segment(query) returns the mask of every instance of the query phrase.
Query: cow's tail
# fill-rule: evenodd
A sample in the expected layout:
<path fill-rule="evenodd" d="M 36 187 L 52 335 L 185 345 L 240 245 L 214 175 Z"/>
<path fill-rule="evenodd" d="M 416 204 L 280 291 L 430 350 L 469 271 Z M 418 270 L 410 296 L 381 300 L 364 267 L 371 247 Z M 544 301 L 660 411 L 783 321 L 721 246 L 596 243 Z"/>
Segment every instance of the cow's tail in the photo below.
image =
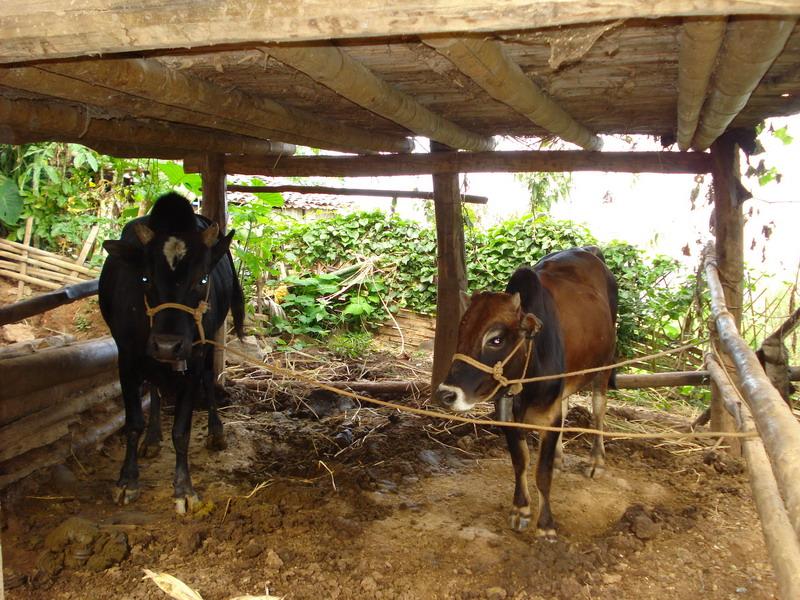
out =
<path fill-rule="evenodd" d="M 612 369 L 609 375 L 608 384 L 608 389 L 612 389 L 614 390 L 618 389 L 617 386 L 616 376 L 617 374 L 617 369 Z"/>

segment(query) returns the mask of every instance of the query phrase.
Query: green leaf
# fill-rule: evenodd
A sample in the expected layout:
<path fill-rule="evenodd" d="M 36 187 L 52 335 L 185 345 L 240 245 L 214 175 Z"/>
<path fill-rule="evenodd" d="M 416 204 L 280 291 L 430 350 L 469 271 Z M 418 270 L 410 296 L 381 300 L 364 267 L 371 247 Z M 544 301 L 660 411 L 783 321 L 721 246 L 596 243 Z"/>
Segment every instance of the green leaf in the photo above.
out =
<path fill-rule="evenodd" d="M 793 142 L 793 138 L 788 132 L 788 125 L 786 125 L 779 129 L 773 131 L 773 136 L 780 140 L 784 145 L 788 145 Z"/>
<path fill-rule="evenodd" d="M 16 182 L 12 179 L 0 173 L 0 221 L 12 228 L 18 221 L 23 208 L 23 200 Z"/>

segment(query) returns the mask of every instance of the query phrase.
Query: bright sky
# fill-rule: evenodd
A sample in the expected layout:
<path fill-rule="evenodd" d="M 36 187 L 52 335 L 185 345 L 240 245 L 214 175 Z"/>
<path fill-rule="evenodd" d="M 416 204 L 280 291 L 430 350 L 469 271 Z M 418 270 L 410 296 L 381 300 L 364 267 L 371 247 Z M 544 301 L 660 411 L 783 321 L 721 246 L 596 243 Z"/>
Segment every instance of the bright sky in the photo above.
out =
<path fill-rule="evenodd" d="M 552 207 L 552 217 L 584 223 L 602 243 L 617 239 L 680 259 L 692 268 L 696 265 L 701 248 L 710 237 L 708 225 L 711 209 L 705 196 L 711 176 L 706 178 L 693 210 L 689 196 L 696 183 L 693 175 L 632 174 L 592 173 L 575 173 L 569 199 Z M 747 216 L 745 231 L 745 251 L 747 264 L 784 280 L 794 280 L 800 259 L 800 240 L 797 228 L 800 223 L 800 115 L 788 118 L 771 119 L 770 123 L 775 130 L 788 124 L 788 133 L 796 140 L 788 146 L 773 136 L 765 134 L 760 138 L 767 153 L 750 158 L 754 167 L 762 159 L 782 173 L 782 181 L 760 186 L 755 178 L 742 181 L 754 196 L 743 205 Z M 461 188 L 466 192 L 490 197 L 482 223 L 489 225 L 527 212 L 528 194 L 526 187 L 511 174 L 469 174 Z M 431 190 L 431 177 L 347 178 L 343 186 L 387 189 Z M 423 201 L 400 199 L 397 204 L 400 215 L 424 220 Z M 389 199 L 357 198 L 359 208 L 389 208 Z M 604 150 L 623 150 L 632 148 L 621 139 L 606 137 Z M 635 140 L 637 150 L 658 150 L 661 146 L 652 139 L 639 138 Z M 510 140 L 503 143 L 502 149 L 520 148 L 519 143 Z M 773 228 L 766 245 L 762 229 L 765 225 Z M 685 257 L 681 249 L 688 244 L 690 255 Z M 747 168 L 746 160 L 742 155 L 742 171 Z"/>

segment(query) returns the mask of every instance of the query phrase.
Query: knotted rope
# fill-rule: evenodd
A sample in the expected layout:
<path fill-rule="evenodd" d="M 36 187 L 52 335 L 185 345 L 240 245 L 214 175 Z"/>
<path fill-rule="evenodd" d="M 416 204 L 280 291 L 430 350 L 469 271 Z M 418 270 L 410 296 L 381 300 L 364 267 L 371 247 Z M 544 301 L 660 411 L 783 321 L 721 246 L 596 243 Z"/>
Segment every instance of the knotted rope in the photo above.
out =
<path fill-rule="evenodd" d="M 154 323 L 154 316 L 163 310 L 172 309 L 178 310 L 192 315 L 197 327 L 200 336 L 199 340 L 194 342 L 193 345 L 204 344 L 207 342 L 202 321 L 203 316 L 211 306 L 208 301 L 211 285 L 209 281 L 207 286 L 205 299 L 200 301 L 197 307 L 193 308 L 183 304 L 169 302 L 160 304 L 151 308 L 149 305 L 146 295 L 144 296 L 145 312 L 149 319 L 151 330 Z"/>

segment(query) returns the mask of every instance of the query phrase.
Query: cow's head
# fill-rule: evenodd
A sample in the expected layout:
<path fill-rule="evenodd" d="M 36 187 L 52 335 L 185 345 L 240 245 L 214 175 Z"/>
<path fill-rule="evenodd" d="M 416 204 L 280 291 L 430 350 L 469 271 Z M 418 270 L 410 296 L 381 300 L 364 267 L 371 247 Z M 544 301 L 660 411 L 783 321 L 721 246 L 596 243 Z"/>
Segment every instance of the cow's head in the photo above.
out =
<path fill-rule="evenodd" d="M 459 326 L 458 340 L 456 352 L 467 356 L 489 367 L 508 359 L 502 372 L 507 379 L 524 378 L 526 344 L 519 342 L 536 333 L 541 326 L 541 322 L 535 315 L 522 311 L 519 294 L 481 292 L 463 299 L 466 308 Z M 486 372 L 461 360 L 454 360 L 444 381 L 436 389 L 436 398 L 444 406 L 455 411 L 468 411 L 478 402 L 494 400 L 497 396 L 506 393 L 491 373 Z"/>
<path fill-rule="evenodd" d="M 203 231 L 175 233 L 164 233 L 155 231 L 139 221 L 132 226 L 140 245 L 121 240 L 108 240 L 103 245 L 109 254 L 122 260 L 137 273 L 139 290 L 150 313 L 149 319 L 151 325 L 146 350 L 149 355 L 157 360 L 172 363 L 178 371 L 183 369 L 200 334 L 195 316 L 189 312 L 200 307 L 209 297 L 213 269 L 221 258 L 226 255 L 234 232 L 221 237 L 217 225 L 213 224 Z M 183 305 L 187 310 L 164 307 L 168 303 Z M 210 337 L 214 332 L 206 332 Z"/>

